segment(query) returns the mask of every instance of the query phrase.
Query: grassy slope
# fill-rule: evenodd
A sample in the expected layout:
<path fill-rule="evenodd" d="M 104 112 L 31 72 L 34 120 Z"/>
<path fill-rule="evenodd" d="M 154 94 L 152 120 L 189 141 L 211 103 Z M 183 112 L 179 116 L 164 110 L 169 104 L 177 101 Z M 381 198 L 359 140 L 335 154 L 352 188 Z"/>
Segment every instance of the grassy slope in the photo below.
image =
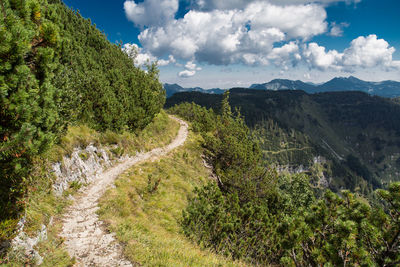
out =
<path fill-rule="evenodd" d="M 147 151 L 170 143 L 177 133 L 179 128 L 179 123 L 171 119 L 162 111 L 144 130 L 136 134 L 125 132 L 120 134 L 111 132 L 99 133 L 85 126 L 77 126 L 71 127 L 61 143 L 43 156 L 35 160 L 36 164 L 32 175 L 36 177 L 32 180 L 38 181 L 29 188 L 30 191 L 25 200 L 26 204 L 26 224 L 24 229 L 27 234 L 34 236 L 43 224 L 47 225 L 53 217 L 53 223 L 48 229 L 48 240 L 38 245 L 39 254 L 45 257 L 43 266 L 70 266 L 73 262 L 65 251 L 62 246 L 62 240 L 57 236 L 61 229 L 61 220 L 64 209 L 69 204 L 68 197 L 76 192 L 79 186 L 74 185 L 61 197 L 56 197 L 51 191 L 51 186 L 53 178 L 48 170 L 51 163 L 58 160 L 72 151 L 74 147 L 83 147 L 91 143 L 101 146 L 106 146 L 114 144 L 118 144 L 121 149 L 115 151 L 116 157 L 122 153 L 133 154 L 137 151 Z M 5 262 L 10 266 L 21 266 L 30 263 L 25 261 L 22 254 L 11 252 L 0 261 L 0 266 Z"/>
<path fill-rule="evenodd" d="M 184 236 L 179 225 L 179 221 L 188 198 L 192 193 L 195 186 L 199 186 L 207 182 L 209 178 L 209 172 L 203 165 L 201 157 L 200 137 L 195 135 L 191 132 L 185 145 L 172 152 L 167 156 L 154 162 L 144 163 L 133 167 L 116 182 L 116 187 L 107 191 L 100 202 L 100 217 L 109 224 L 109 229 L 116 233 L 118 240 L 125 244 L 125 254 L 131 261 L 144 266 L 239 266 L 243 264 L 229 260 L 205 250 L 194 244 Z M 155 181 L 160 181 L 158 187 L 154 190 Z"/>

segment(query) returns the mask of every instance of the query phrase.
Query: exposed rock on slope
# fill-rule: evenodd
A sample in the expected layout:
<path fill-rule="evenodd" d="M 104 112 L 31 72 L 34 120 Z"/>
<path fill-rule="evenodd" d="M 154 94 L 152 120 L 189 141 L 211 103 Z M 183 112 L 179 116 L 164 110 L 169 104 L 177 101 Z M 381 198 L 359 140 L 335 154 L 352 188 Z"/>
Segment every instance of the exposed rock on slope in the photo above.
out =
<path fill-rule="evenodd" d="M 61 195 L 69 186 L 72 182 L 89 183 L 95 179 L 106 169 L 112 165 L 112 160 L 109 154 L 111 153 L 105 149 L 107 148 L 98 148 L 91 144 L 84 149 L 75 148 L 72 154 L 68 157 L 63 157 L 63 161 L 53 164 L 52 168 L 57 178 L 52 187 L 57 195 Z M 118 158 L 117 160 L 121 161 L 126 158 Z"/>

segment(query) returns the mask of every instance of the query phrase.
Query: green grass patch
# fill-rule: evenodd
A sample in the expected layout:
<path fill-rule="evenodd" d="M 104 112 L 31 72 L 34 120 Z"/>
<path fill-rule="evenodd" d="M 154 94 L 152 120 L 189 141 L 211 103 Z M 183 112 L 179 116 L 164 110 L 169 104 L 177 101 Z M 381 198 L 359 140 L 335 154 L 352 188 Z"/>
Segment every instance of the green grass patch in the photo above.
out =
<path fill-rule="evenodd" d="M 198 246 L 185 237 L 180 226 L 182 211 L 187 206 L 187 199 L 192 193 L 195 187 L 205 184 L 209 178 L 209 172 L 203 165 L 201 157 L 202 150 L 200 144 L 200 137 L 191 133 L 185 145 L 172 152 L 158 161 L 145 163 L 133 167 L 119 178 L 116 182 L 116 187 L 107 191 L 100 201 L 100 218 L 108 223 L 110 230 L 116 233 L 117 239 L 125 245 L 124 251 L 127 258 L 133 262 L 145 266 L 243 266 L 244 264 L 226 259 Z"/>
<path fill-rule="evenodd" d="M 133 155 L 138 151 L 148 151 L 154 148 L 170 143 L 179 128 L 179 123 L 170 119 L 163 109 L 149 125 L 145 127 L 142 131 L 134 132 L 123 131 L 119 133 L 110 131 L 98 132 L 84 125 L 70 126 L 65 136 L 61 138 L 60 143 L 54 147 L 44 156 L 52 161 L 61 161 L 63 156 L 71 154 L 74 148 L 84 148 L 90 144 L 97 146 L 114 146 L 110 150 L 116 157 L 125 154 Z M 84 160 L 88 157 L 83 153 L 79 156 Z"/>
<path fill-rule="evenodd" d="M 69 196 L 74 194 L 83 185 L 78 182 L 71 183 L 69 190 L 65 191 L 63 196 L 58 197 L 52 192 L 52 187 L 55 177 L 50 171 L 52 163 L 62 160 L 62 157 L 71 153 L 75 147 L 85 147 L 90 144 L 98 146 L 117 146 L 109 150 L 117 156 L 125 154 L 133 155 L 139 151 L 147 151 L 170 143 L 177 134 L 180 127 L 179 123 L 174 120 L 170 119 L 163 110 L 144 130 L 136 133 L 125 132 L 119 133 L 109 132 L 99 133 L 85 126 L 76 126 L 70 127 L 68 131 L 61 141 L 59 145 L 54 146 L 50 151 L 34 159 L 34 167 L 30 177 L 28 192 L 22 201 L 25 208 L 26 223 L 23 230 L 30 236 L 34 236 L 41 228 L 43 224 L 47 226 L 52 219 L 53 223 L 48 228 L 48 240 L 41 242 L 38 246 L 39 254 L 44 257 L 44 262 L 42 266 L 72 266 L 73 262 L 64 249 L 62 244 L 63 240 L 58 237 L 62 225 L 60 219 L 65 209 L 70 203 Z M 10 251 L 5 255 L 1 255 L 3 259 L 0 264 L 8 264 L 5 266 L 22 266 L 30 263 L 25 261 L 24 256 Z M 11 238 L 15 235 L 14 230 L 18 220 L 1 222 L 0 227 L 0 235 L 6 236 Z M 81 152 L 80 156 L 83 161 L 88 156 Z"/>

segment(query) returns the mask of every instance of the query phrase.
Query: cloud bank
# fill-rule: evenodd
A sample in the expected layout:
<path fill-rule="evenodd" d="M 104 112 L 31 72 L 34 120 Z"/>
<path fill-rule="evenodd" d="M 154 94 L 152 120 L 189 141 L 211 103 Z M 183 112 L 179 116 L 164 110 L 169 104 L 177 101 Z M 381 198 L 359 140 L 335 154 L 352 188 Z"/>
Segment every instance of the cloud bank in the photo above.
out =
<path fill-rule="evenodd" d="M 274 65 L 284 70 L 299 64 L 305 64 L 311 69 L 342 71 L 352 72 L 356 68 L 381 67 L 387 69 L 400 68 L 400 62 L 392 59 L 395 49 L 388 44 L 384 39 L 380 39 L 375 35 L 361 36 L 353 40 L 343 52 L 332 50 L 326 51 L 325 47 L 310 41 L 313 37 L 324 34 L 334 36 L 341 36 L 344 28 L 350 26 L 344 22 L 327 24 L 325 6 L 335 2 L 345 2 L 349 4 L 357 4 L 360 0 L 233 0 L 228 1 L 214 0 L 192 0 L 190 4 L 191 10 L 179 19 L 174 18 L 179 7 L 179 0 L 146 0 L 137 4 L 132 0 L 126 0 L 124 5 L 125 12 L 128 19 L 142 29 L 138 37 L 143 49 L 136 47 L 139 51 L 136 58 L 137 64 L 147 61 L 154 61 L 158 58 L 169 57 L 158 61 L 160 66 L 176 63 L 176 60 L 188 62 L 185 67 L 177 76 L 186 78 L 194 76 L 198 70 L 195 62 L 216 65 L 243 64 L 252 66 L 267 65 Z"/>
<path fill-rule="evenodd" d="M 249 3 L 258 2 L 266 2 L 271 3 L 275 5 L 301 5 L 313 3 L 317 3 L 323 5 L 327 5 L 336 2 L 345 2 L 349 4 L 356 3 L 354 4 L 361 2 L 361 0 L 231 0 L 227 1 L 219 0 L 191 0 L 191 4 L 194 9 L 206 10 L 207 11 L 217 9 L 221 10 L 238 9 L 242 9 L 246 7 Z"/>
<path fill-rule="evenodd" d="M 327 28 L 325 9 L 320 6 L 311 4 L 299 6 L 279 6 L 264 2 L 250 3 L 244 10 L 215 10 L 208 12 L 191 10 L 184 17 L 161 26 L 148 27 L 140 33 L 139 38 L 142 45 L 152 54 L 158 57 L 170 53 L 176 58 L 188 61 L 193 60 L 218 65 L 226 65 L 234 63 L 242 63 L 250 65 L 268 65 L 273 57 L 268 55 L 273 52 L 275 43 L 288 41 L 294 39 L 306 40 L 316 35 L 324 33 Z"/>

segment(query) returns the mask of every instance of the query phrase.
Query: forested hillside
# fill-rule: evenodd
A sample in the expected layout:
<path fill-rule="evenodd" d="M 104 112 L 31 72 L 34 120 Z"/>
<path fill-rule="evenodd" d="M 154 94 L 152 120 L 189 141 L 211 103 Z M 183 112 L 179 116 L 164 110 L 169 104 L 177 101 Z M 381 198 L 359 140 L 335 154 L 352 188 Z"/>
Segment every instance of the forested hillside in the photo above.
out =
<path fill-rule="evenodd" d="M 265 91 L 245 89 L 231 89 L 230 106 L 239 108 L 247 124 L 257 136 L 267 162 L 280 166 L 285 166 L 294 171 L 300 166 L 306 171 L 314 174 L 317 184 L 321 182 L 333 190 L 338 191 L 344 188 L 369 194 L 373 189 L 386 185 L 388 182 L 398 180 L 400 151 L 399 125 L 400 107 L 391 100 L 379 97 L 375 97 L 359 92 L 340 92 L 315 94 L 309 95 L 302 91 Z M 206 107 L 211 107 L 220 112 L 220 102 L 223 96 L 197 93 L 177 93 L 166 101 L 168 106 L 183 102 L 194 102 Z M 329 181 L 317 181 L 323 177 Z"/>
<path fill-rule="evenodd" d="M 254 135 L 246 125 L 240 112 L 232 112 L 227 93 L 222 103 L 219 114 L 193 103 L 182 103 L 171 108 L 171 112 L 178 114 L 193 123 L 193 130 L 201 133 L 204 139 L 202 143 L 206 162 L 212 166 L 216 181 L 196 189 L 183 213 L 181 224 L 186 235 L 197 243 L 225 256 L 243 260 L 255 266 L 396 266 L 400 260 L 399 255 L 400 226 L 399 222 L 400 196 L 400 183 L 392 183 L 387 190 L 377 190 L 374 194 L 380 201 L 375 204 L 371 204 L 359 194 L 344 190 L 337 194 L 329 190 L 320 191 L 310 183 L 311 176 L 304 174 L 279 174 L 264 161 L 261 148 Z"/>
<path fill-rule="evenodd" d="M 148 67 L 147 72 L 135 67 L 129 57 L 121 51 L 121 47 L 108 41 L 105 35 L 101 32 L 88 20 L 82 18 L 80 14 L 69 9 L 59 0 L 0 0 L 0 220 L 5 227 L 15 221 L 24 206 L 23 201 L 19 201 L 26 192 L 29 184 L 33 182 L 30 172 L 33 159 L 57 143 L 69 125 L 83 124 L 100 131 L 110 130 L 115 131 L 143 129 L 160 110 L 165 100 L 165 93 L 158 79 L 158 71 L 154 65 Z"/>

